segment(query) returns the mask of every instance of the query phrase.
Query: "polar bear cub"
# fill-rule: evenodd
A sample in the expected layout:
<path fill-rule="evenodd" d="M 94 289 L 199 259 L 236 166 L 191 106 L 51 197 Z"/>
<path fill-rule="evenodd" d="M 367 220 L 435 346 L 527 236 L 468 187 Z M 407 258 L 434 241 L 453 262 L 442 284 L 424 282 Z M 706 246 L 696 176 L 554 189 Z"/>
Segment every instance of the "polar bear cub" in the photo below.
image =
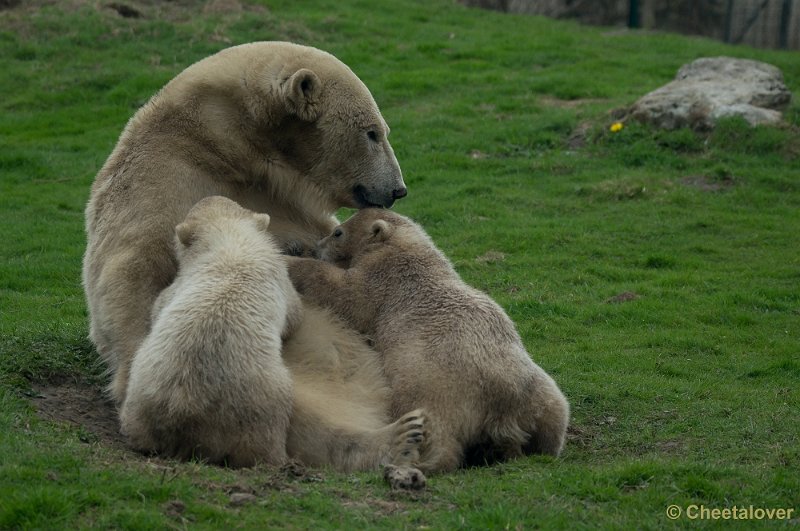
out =
<path fill-rule="evenodd" d="M 187 459 L 192 457 L 233 466 L 251 466 L 259 462 L 279 464 L 286 460 L 286 439 L 293 403 L 292 378 L 281 358 L 282 340 L 302 318 L 302 304 L 288 277 L 286 261 L 267 232 L 270 216 L 249 212 L 230 199 L 214 195 L 198 202 L 174 231 L 178 273 L 172 285 L 161 293 L 153 308 L 152 329 L 134 356 L 125 401 L 120 413 L 122 430 L 136 449 Z"/>
<path fill-rule="evenodd" d="M 552 378 L 530 359 L 511 320 L 489 296 L 466 285 L 421 227 L 405 217 L 387 210 L 363 209 L 337 228 L 332 234 L 319 242 L 316 253 L 322 260 L 291 258 L 289 270 L 293 283 L 303 296 L 331 309 L 359 331 L 374 339 L 373 347 L 381 354 L 389 386 L 392 415 L 415 408 L 424 408 L 429 422 L 422 455 L 415 465 L 424 472 L 450 471 L 465 463 L 506 459 L 532 453 L 559 455 L 564 444 L 569 415 L 569 404 Z"/>

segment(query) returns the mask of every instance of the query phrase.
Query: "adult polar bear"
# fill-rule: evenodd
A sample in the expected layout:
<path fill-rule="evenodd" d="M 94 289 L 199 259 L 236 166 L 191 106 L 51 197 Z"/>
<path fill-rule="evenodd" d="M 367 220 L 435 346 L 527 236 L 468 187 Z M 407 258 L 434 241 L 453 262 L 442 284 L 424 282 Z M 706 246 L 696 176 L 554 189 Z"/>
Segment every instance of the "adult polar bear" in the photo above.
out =
<path fill-rule="evenodd" d="M 388 127 L 367 87 L 348 67 L 328 53 L 309 47 L 279 42 L 259 42 L 228 48 L 189 67 L 171 81 L 133 116 L 94 182 L 86 211 L 87 248 L 83 265 L 83 279 L 90 315 L 90 336 L 113 376 L 109 391 L 119 405 L 124 401 L 131 359 L 150 328 L 150 311 L 156 296 L 175 278 L 177 266 L 172 245 L 175 227 L 199 199 L 214 195 L 227 196 L 252 211 L 270 213 L 270 230 L 285 251 L 308 247 L 331 231 L 337 223 L 333 215 L 338 207 L 390 206 L 407 193 L 396 157 L 387 139 Z"/>

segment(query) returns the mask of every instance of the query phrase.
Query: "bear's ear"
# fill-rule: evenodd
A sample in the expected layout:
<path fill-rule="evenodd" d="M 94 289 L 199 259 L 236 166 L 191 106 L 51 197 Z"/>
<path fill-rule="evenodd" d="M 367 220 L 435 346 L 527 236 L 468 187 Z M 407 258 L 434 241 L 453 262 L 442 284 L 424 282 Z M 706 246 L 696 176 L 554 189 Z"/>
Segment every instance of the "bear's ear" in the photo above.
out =
<path fill-rule="evenodd" d="M 370 228 L 370 240 L 376 242 L 382 242 L 388 239 L 392 232 L 392 226 L 384 220 L 379 219 L 379 220 L 374 221 Z"/>
<path fill-rule="evenodd" d="M 268 229 L 271 219 L 269 215 L 264 213 L 257 213 L 253 215 L 255 220 L 258 230 L 265 232 L 268 232 Z"/>
<path fill-rule="evenodd" d="M 303 68 L 294 73 L 285 83 L 283 87 L 285 97 L 288 110 L 303 120 L 308 121 L 315 121 L 319 116 L 319 104 L 318 99 L 321 88 L 321 83 L 319 78 L 313 71 Z"/>
<path fill-rule="evenodd" d="M 195 227 L 192 223 L 187 222 L 183 222 L 176 226 L 176 234 L 179 242 L 186 247 L 189 247 L 195 239 L 196 232 Z"/>

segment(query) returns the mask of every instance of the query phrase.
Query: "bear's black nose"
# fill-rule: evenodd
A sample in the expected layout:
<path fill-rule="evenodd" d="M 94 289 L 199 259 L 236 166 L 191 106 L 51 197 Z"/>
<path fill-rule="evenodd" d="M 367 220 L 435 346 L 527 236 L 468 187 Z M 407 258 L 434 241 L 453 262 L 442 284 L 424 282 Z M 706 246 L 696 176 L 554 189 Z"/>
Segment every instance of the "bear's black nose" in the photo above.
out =
<path fill-rule="evenodd" d="M 407 194 L 407 187 L 402 187 L 404 188 L 400 188 L 393 191 L 392 194 L 393 199 L 399 199 L 405 197 Z"/>

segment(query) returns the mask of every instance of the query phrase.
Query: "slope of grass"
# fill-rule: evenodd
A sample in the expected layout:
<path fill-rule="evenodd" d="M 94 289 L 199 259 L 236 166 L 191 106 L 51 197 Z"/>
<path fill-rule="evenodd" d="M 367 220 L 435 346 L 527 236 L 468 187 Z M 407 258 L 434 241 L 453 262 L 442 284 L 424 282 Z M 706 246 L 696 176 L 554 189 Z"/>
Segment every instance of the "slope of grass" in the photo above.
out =
<path fill-rule="evenodd" d="M 800 508 L 800 445 L 797 428 L 800 328 L 800 139 L 800 106 L 792 104 L 784 127 L 753 129 L 734 118 L 705 136 L 686 130 L 661 132 L 631 123 L 618 133 L 608 132 L 612 111 L 670 80 L 681 65 L 703 55 L 732 55 L 768 61 L 781 68 L 793 93 L 800 91 L 800 62 L 795 54 L 733 47 L 703 39 L 602 28 L 466 9 L 448 0 L 413 2 L 252 1 L 229 13 L 208 8 L 215 2 L 142 2 L 143 18 L 123 18 L 102 2 L 29 3 L 0 13 L 0 227 L 4 236 L 0 258 L 0 528 L 119 527 L 123 528 L 196 527 L 390 527 L 477 528 L 554 527 L 654 528 L 670 526 L 666 506 Z M 561 459 L 533 458 L 431 478 L 428 492 L 412 495 L 388 492 L 377 474 L 291 473 L 264 469 L 241 471 L 147 459 L 101 444 L 84 430 L 39 419 L 29 401 L 33 385 L 66 379 L 102 383 L 103 369 L 86 337 L 87 320 L 80 282 L 84 206 L 92 180 L 131 114 L 180 69 L 228 45 L 266 39 L 289 39 L 329 50 L 350 65 L 372 90 L 387 119 L 410 193 L 396 208 L 420 221 L 469 282 L 493 295 L 514 319 L 533 358 L 557 379 L 574 407 L 570 441 Z M 249 504 L 231 504 L 232 493 L 254 494 Z"/>

